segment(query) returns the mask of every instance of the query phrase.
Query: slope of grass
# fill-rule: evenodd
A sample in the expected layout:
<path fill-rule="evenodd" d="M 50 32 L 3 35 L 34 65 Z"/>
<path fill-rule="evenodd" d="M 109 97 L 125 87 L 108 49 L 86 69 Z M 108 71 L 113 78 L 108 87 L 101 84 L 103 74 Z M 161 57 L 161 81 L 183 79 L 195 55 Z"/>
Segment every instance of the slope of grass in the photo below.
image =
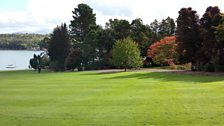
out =
<path fill-rule="evenodd" d="M 130 72 L 112 73 L 108 74 L 104 73 L 85 72 L 61 73 L 44 73 L 38 74 L 31 71 L 14 71 L 10 72 L 0 72 L 0 126 L 76 126 L 114 126 L 137 126 L 160 125 L 201 125 L 205 126 L 216 125 L 224 125 L 224 76 L 217 76 L 181 75 L 169 73 L 141 72 Z"/>

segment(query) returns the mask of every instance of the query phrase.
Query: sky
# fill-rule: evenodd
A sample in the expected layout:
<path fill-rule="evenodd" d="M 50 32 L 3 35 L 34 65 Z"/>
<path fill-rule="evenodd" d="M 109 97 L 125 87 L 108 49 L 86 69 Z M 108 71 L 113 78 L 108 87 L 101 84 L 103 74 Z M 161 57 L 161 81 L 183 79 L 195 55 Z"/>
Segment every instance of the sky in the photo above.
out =
<path fill-rule="evenodd" d="M 0 34 L 7 33 L 31 33 L 48 34 L 52 32 L 53 28 L 60 24 L 65 22 L 69 25 L 72 18 L 72 11 L 76 8 L 79 3 L 84 3 L 90 6 L 93 10 L 96 15 L 96 23 L 102 26 L 110 19 L 115 19 L 113 18 L 121 19 L 125 19 L 130 22 L 137 18 L 141 18 L 144 24 L 150 24 L 153 20 L 157 19 L 159 21 L 168 17 L 169 16 L 175 20 L 178 16 L 178 12 L 181 8 L 186 7 L 191 7 L 196 10 L 198 15 L 201 17 L 205 11 L 208 6 L 218 6 L 223 13 L 224 11 L 224 0 L 0 0 Z"/>

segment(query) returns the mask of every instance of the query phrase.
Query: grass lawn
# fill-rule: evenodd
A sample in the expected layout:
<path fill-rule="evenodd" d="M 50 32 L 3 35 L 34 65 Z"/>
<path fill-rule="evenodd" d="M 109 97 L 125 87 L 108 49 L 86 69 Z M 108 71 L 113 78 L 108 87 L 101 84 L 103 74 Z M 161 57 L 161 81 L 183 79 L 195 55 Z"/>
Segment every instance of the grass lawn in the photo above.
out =
<path fill-rule="evenodd" d="M 103 73 L 89 72 L 45 73 L 38 74 L 32 71 L 12 71 L 10 72 L 0 72 L 0 126 L 88 126 L 128 126 L 179 125 L 200 125 L 204 126 L 219 125 L 224 125 L 224 76 L 211 76 L 189 75 L 180 75 L 172 73 L 140 72 Z"/>

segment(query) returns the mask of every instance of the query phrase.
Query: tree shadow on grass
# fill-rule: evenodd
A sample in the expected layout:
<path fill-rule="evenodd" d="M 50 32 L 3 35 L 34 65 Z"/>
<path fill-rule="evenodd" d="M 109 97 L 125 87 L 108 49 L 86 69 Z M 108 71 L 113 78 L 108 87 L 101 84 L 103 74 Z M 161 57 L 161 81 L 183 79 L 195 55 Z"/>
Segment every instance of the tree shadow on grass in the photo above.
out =
<path fill-rule="evenodd" d="M 108 75 L 112 74 L 123 73 L 125 71 L 112 71 L 108 72 L 85 72 L 81 74 L 84 75 L 107 75 L 108 73 Z"/>
<path fill-rule="evenodd" d="M 135 72 L 125 75 L 119 75 L 107 78 L 104 79 L 129 79 L 133 78 L 138 79 L 153 79 L 167 81 L 175 81 L 192 82 L 199 82 L 204 83 L 213 82 L 224 81 L 224 75 L 219 75 L 215 76 L 211 75 L 195 74 L 185 74 L 177 72 L 164 71 L 162 72 Z"/>

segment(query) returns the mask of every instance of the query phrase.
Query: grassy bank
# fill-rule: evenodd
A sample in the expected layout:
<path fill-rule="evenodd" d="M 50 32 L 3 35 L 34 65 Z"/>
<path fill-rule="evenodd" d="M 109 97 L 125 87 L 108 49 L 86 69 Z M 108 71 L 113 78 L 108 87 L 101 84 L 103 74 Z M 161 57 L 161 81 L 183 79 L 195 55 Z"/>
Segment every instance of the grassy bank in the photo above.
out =
<path fill-rule="evenodd" d="M 205 126 L 216 125 L 224 125 L 224 76 L 181 75 L 163 72 L 138 72 L 104 73 L 89 72 L 45 73 L 38 74 L 32 71 L 10 71 L 8 72 L 0 72 L 0 126 L 70 126 L 79 125 L 90 126 L 118 126 L 122 125 L 126 126 L 169 125 L 201 125 Z"/>

